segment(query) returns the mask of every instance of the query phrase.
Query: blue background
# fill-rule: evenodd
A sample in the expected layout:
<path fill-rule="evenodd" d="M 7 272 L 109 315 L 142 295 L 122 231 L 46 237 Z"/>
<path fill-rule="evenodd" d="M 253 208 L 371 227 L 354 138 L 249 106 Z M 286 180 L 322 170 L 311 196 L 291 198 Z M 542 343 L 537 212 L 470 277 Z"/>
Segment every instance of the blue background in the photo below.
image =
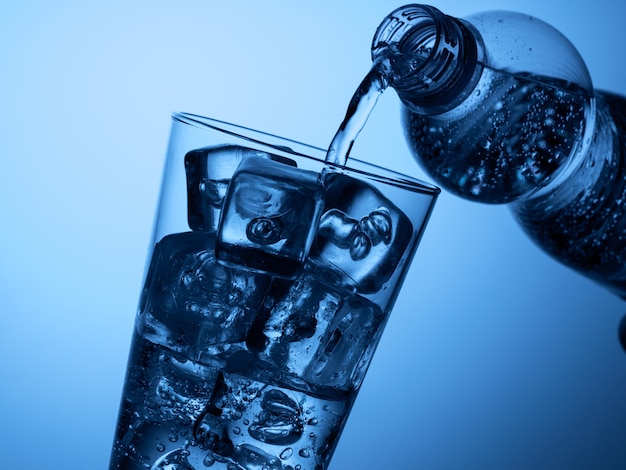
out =
<path fill-rule="evenodd" d="M 107 467 L 135 311 L 152 226 L 172 111 L 188 111 L 234 122 L 326 147 L 344 115 L 348 100 L 370 65 L 369 42 L 380 20 L 402 2 L 349 0 L 287 1 L 128 1 L 89 2 L 62 0 L 54 2 L 0 2 L 0 220 L 0 404 L 3 468 L 89 470 Z M 545 256 L 519 231 L 506 207 L 478 205 L 442 194 L 330 469 L 626 469 L 626 356 L 619 347 L 615 330 L 626 305 L 601 288 Z M 495 8 L 523 11 L 552 23 L 570 38 L 587 61 L 595 86 L 626 94 L 625 40 L 626 3 L 609 0 L 557 2 L 541 0 L 447 1 L 433 4 L 455 17 Z M 407 152 L 400 128 L 397 96 L 390 91 L 383 96 L 354 148 L 353 155 L 426 179 Z"/>

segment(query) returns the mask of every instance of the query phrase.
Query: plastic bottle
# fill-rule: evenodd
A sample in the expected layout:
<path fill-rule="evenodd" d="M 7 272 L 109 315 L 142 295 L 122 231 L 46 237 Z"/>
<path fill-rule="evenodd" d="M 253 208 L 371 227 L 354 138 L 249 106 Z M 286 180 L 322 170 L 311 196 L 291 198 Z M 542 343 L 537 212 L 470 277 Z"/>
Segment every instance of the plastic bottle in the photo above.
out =
<path fill-rule="evenodd" d="M 519 224 L 540 247 L 559 261 L 602 284 L 626 300 L 626 98 L 594 89 L 584 62 L 572 44 L 557 30 L 537 18 L 512 12 L 491 12 L 460 19 L 445 15 L 435 8 L 424 5 L 406 5 L 392 12 L 380 25 L 373 40 L 372 56 L 375 61 L 386 59 L 392 72 L 389 79 L 404 105 L 402 115 L 406 138 L 418 163 L 439 186 L 466 199 L 487 203 L 509 203 Z"/>

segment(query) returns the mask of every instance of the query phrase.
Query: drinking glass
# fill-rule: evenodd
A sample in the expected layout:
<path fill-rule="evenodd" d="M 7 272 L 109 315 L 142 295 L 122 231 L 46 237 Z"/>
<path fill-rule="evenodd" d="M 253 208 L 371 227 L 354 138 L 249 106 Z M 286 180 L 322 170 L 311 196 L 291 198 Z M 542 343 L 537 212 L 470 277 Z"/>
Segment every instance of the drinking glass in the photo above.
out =
<path fill-rule="evenodd" d="M 151 248 L 138 309 L 109 469 L 193 470 L 205 469 L 288 470 L 326 469 L 329 463 L 440 189 L 403 175 L 352 158 L 344 167 L 325 162 L 325 150 L 246 128 L 191 114 L 175 113 L 173 119 Z"/>

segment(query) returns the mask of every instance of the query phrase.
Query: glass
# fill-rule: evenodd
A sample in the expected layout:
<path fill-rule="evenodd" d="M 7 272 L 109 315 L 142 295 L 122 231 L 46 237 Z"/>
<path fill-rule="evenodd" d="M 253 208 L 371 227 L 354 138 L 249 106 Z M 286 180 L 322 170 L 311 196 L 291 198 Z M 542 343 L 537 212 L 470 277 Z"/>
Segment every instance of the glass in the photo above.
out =
<path fill-rule="evenodd" d="M 351 158 L 347 168 L 324 162 L 325 150 L 222 122 L 189 114 L 174 114 L 151 250 L 136 320 L 111 460 L 110 469 L 320 469 L 326 469 L 429 216 L 439 190 L 414 179 Z"/>

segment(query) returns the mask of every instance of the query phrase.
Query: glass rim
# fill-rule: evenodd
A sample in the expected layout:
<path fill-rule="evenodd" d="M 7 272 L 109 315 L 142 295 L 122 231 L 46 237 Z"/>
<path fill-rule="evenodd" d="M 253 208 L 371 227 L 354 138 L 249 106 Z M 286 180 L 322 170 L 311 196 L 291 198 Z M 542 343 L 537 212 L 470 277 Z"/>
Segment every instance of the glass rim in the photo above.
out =
<path fill-rule="evenodd" d="M 292 144 L 315 153 L 327 153 L 325 149 L 273 134 L 243 126 L 187 112 L 173 112 L 172 119 L 181 123 L 201 129 L 209 129 L 235 137 L 275 148 L 276 150 L 307 159 L 335 168 L 340 171 L 345 170 L 359 174 L 378 181 L 411 191 L 436 196 L 442 191 L 437 186 L 421 180 L 378 165 L 351 157 L 345 166 L 333 164 L 313 155 L 297 151 L 290 147 L 274 145 L 267 141 L 272 139 Z M 367 170 L 358 169 L 350 163 L 367 168 Z"/>

